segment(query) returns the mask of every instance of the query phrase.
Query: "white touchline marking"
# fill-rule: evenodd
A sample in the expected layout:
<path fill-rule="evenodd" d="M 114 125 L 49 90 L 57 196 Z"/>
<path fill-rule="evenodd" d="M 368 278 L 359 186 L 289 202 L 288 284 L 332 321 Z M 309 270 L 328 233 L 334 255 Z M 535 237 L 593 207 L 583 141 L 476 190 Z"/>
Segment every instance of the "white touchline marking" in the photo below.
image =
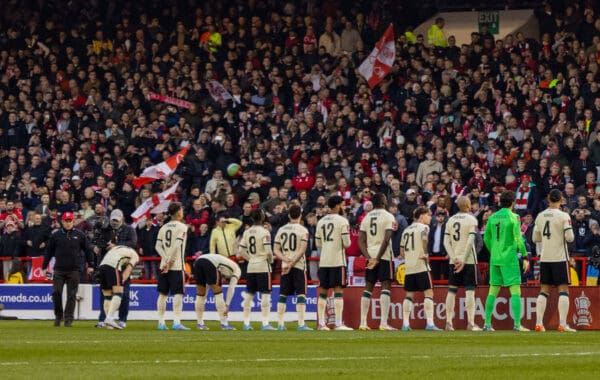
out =
<path fill-rule="evenodd" d="M 0 362 L 0 366 L 43 365 L 100 365 L 137 364 L 192 364 L 211 363 L 270 362 L 304 362 L 327 361 L 371 360 L 379 360 L 392 358 L 385 356 L 355 356 L 353 357 L 326 357 L 304 358 L 266 358 L 244 359 L 228 358 L 230 359 L 196 359 L 144 360 L 103 360 L 81 361 L 54 361 L 38 362 L 21 361 L 9 362 Z M 600 355 L 600 352 L 574 352 L 566 353 L 553 352 L 549 353 L 530 353 L 471 355 L 470 358 L 479 358 L 483 359 L 492 358 L 538 357 L 571 356 L 575 357 Z M 410 359 L 431 359 L 435 356 L 429 355 L 403 355 L 400 353 L 397 358 Z M 464 357 L 464 355 L 444 355 L 445 358 L 460 357 Z"/>
<path fill-rule="evenodd" d="M 12 366 L 38 364 L 39 365 L 77 365 L 81 364 L 100 365 L 135 364 L 172 364 L 217 363 L 257 362 L 295 362 L 330 361 L 368 360 L 383 359 L 388 359 L 391 357 L 383 356 L 357 356 L 355 357 L 326 357 L 304 358 L 269 358 L 241 359 L 230 358 L 228 359 L 190 359 L 144 360 L 103 360 L 81 361 L 54 361 L 38 362 L 32 363 L 27 361 L 11 362 L 0 362 L 0 366 Z"/>

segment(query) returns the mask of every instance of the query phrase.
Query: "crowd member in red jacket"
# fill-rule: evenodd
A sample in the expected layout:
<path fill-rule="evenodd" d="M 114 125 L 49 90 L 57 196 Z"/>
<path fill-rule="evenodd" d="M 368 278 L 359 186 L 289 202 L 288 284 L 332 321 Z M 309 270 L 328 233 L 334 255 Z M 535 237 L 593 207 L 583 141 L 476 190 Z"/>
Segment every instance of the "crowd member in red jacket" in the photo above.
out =
<path fill-rule="evenodd" d="M 308 171 L 308 167 L 305 161 L 300 161 L 298 165 L 298 174 L 293 178 L 292 182 L 294 187 L 297 192 L 304 190 L 309 191 L 311 190 L 315 182 L 315 177 Z"/>

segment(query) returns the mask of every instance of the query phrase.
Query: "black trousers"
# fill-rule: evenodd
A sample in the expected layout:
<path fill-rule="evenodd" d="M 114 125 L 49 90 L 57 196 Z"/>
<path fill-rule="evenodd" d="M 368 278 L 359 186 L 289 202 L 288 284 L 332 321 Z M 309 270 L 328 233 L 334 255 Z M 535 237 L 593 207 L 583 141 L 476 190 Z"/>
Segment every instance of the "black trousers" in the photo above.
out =
<path fill-rule="evenodd" d="M 53 298 L 55 317 L 58 320 L 63 320 L 66 322 L 72 322 L 74 318 L 74 313 L 76 301 L 76 296 L 80 279 L 80 272 L 76 270 L 74 271 L 55 271 L 53 278 Z M 66 304 L 63 311 L 62 300 L 63 288 L 66 283 L 67 291 Z"/>
<path fill-rule="evenodd" d="M 431 273 L 434 280 L 439 280 L 448 279 L 449 271 L 449 264 L 448 260 L 430 260 Z M 440 257 L 444 257 L 434 254 L 431 256 Z"/>

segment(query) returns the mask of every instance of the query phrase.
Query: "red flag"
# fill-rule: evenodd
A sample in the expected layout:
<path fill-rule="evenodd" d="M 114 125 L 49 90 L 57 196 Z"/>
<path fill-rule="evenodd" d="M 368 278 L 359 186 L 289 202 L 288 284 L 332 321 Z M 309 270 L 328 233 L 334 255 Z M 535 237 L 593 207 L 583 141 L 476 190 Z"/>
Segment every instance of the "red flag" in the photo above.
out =
<path fill-rule="evenodd" d="M 28 281 L 42 281 L 46 280 L 46 278 L 43 274 L 43 270 L 42 265 L 43 265 L 44 257 L 42 256 L 38 256 L 40 257 L 32 257 L 31 262 L 31 271 L 28 277 Z"/>
<path fill-rule="evenodd" d="M 184 158 L 186 154 L 189 149 L 190 145 L 186 145 L 183 149 L 173 156 L 162 162 L 156 165 L 151 166 L 146 168 L 140 176 L 133 179 L 133 184 L 136 189 L 138 189 L 145 184 L 150 183 L 157 179 L 163 179 L 167 177 L 173 173 L 179 164 Z"/>
<path fill-rule="evenodd" d="M 154 100 L 173 105 L 188 109 L 190 108 L 191 104 L 191 102 L 180 99 L 174 97 L 166 96 L 151 92 L 149 92 L 148 95 L 148 99 L 150 100 Z"/>
<path fill-rule="evenodd" d="M 360 66 L 359 69 L 360 74 L 367 80 L 371 89 L 375 87 L 391 70 L 395 57 L 395 47 L 393 27 L 391 23 L 383 35 L 380 39 L 371 53 Z"/>

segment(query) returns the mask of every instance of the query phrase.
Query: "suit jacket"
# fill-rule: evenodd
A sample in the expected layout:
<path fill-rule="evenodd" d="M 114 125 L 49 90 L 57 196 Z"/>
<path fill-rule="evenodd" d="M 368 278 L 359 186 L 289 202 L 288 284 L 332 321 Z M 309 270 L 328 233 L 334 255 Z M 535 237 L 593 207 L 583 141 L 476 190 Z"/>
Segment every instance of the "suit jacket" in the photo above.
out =
<path fill-rule="evenodd" d="M 447 254 L 443 244 L 444 235 L 445 231 L 445 223 L 441 227 L 441 232 L 439 237 L 440 241 L 439 243 L 440 251 L 436 253 L 433 252 L 434 245 L 435 239 L 435 235 L 437 228 L 437 224 L 433 223 L 430 228 L 428 240 L 428 254 L 434 256 L 446 256 Z"/>

